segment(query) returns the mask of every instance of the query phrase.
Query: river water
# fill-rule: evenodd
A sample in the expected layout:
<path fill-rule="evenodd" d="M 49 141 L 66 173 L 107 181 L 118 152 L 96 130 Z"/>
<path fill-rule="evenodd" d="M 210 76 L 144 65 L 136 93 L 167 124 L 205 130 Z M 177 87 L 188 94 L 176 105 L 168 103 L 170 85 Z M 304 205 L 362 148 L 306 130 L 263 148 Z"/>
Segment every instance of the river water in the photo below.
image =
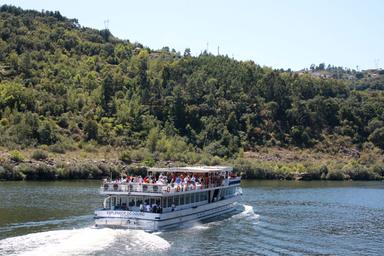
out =
<path fill-rule="evenodd" d="M 207 223 L 198 223 L 190 228 L 154 233 L 150 234 L 142 231 L 93 228 L 93 210 L 101 206 L 102 198 L 98 195 L 99 181 L 58 181 L 56 182 L 0 182 L 0 255 L 384 255 L 384 182 L 305 182 L 283 181 L 242 181 L 243 193 L 241 204 L 243 211 L 228 218 L 220 219 Z"/>

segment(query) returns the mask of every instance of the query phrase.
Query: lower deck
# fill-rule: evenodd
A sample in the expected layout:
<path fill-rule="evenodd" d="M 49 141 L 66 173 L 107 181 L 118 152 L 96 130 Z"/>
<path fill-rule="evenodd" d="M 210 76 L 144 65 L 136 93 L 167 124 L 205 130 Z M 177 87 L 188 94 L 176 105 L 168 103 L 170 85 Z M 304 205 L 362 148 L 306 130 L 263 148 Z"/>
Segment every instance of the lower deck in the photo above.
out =
<path fill-rule="evenodd" d="M 141 212 L 118 210 L 101 210 L 95 212 L 95 222 L 98 227 L 114 227 L 136 229 L 140 229 L 148 231 L 156 231 L 165 229 L 176 228 L 185 225 L 189 225 L 192 223 L 222 215 L 223 214 L 231 212 L 235 210 L 234 204 L 237 200 L 237 196 L 232 196 L 232 197 L 190 208 L 182 209 L 165 213 Z"/>
<path fill-rule="evenodd" d="M 142 212 L 159 213 L 165 213 L 196 207 L 214 202 L 215 202 L 233 197 L 236 193 L 236 186 L 230 186 L 232 187 L 221 188 L 205 191 L 201 191 L 197 190 L 186 193 L 172 193 L 158 196 L 154 195 L 141 195 L 119 194 L 113 194 L 108 196 L 104 201 L 103 206 L 103 210 L 110 211 L 110 210 L 117 211 Z"/>

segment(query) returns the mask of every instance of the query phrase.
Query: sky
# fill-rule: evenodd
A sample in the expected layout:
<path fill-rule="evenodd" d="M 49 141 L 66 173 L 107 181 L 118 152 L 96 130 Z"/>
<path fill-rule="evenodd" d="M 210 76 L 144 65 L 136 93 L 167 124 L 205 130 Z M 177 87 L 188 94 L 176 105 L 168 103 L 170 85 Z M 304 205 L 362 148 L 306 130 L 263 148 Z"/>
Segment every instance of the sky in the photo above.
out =
<path fill-rule="evenodd" d="M 160 49 L 165 46 L 183 53 L 186 48 L 190 48 L 193 55 L 197 55 L 206 49 L 213 54 L 219 53 L 240 60 L 251 60 L 263 66 L 296 70 L 307 68 L 312 64 L 323 63 L 355 69 L 384 68 L 384 0 L 324 0 L 320 1 L 302 0 L 188 0 L 110 0 L 106 1 L 68 0 L 59 1 L 45 0 L 0 0 L 0 4 L 10 4 L 26 9 L 59 11 L 63 15 L 69 18 L 76 18 L 82 26 L 103 29 L 107 26 L 114 36 L 134 42 L 138 42 L 153 49 Z"/>

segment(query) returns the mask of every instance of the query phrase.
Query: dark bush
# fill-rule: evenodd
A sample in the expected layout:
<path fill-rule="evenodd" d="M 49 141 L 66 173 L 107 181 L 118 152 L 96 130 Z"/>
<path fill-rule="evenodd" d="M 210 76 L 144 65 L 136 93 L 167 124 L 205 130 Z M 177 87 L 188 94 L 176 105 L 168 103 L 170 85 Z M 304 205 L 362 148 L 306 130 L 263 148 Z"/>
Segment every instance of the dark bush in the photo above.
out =
<path fill-rule="evenodd" d="M 0 166 L 0 180 L 21 180 L 24 178 L 23 174 L 16 170 L 10 166 Z"/>
<path fill-rule="evenodd" d="M 33 158 L 31 159 L 38 160 L 44 160 L 48 158 L 48 154 L 44 151 L 40 150 L 37 150 L 33 152 L 31 157 Z"/>
<path fill-rule="evenodd" d="M 17 162 L 22 162 L 24 159 L 24 157 L 22 153 L 16 150 L 14 150 L 10 152 L 10 160 Z"/>
<path fill-rule="evenodd" d="M 316 180 L 325 179 L 327 174 L 328 174 L 328 170 L 327 166 L 324 165 L 320 167 L 309 167 L 306 171 L 302 176 L 302 180 Z"/>
<path fill-rule="evenodd" d="M 129 151 L 124 151 L 119 155 L 119 159 L 125 163 L 125 164 L 129 164 L 132 163 L 132 159 L 131 155 Z"/>
<path fill-rule="evenodd" d="M 65 179 L 86 179 L 89 177 L 89 173 L 84 171 L 87 169 L 83 168 L 82 168 L 78 165 L 74 164 L 70 164 L 65 167 L 64 170 Z"/>
<path fill-rule="evenodd" d="M 145 167 L 129 167 L 127 171 L 129 175 L 138 176 L 139 176 L 139 175 L 143 177 L 145 176 L 147 172 L 147 168 Z"/>
<path fill-rule="evenodd" d="M 374 166 L 372 169 L 372 170 L 376 175 L 382 179 L 384 178 L 384 167 L 380 166 Z"/>
<path fill-rule="evenodd" d="M 112 177 L 116 177 L 120 176 L 121 172 L 117 167 L 106 163 L 100 163 L 99 162 L 98 167 L 101 171 L 101 172 L 102 177 L 111 177 L 112 174 Z"/>
<path fill-rule="evenodd" d="M 326 176 L 326 179 L 329 180 L 344 180 L 349 177 L 344 173 L 344 171 L 342 170 L 331 170 L 331 172 L 330 170 Z"/>
<path fill-rule="evenodd" d="M 18 169 L 21 172 L 25 175 L 25 179 L 28 180 L 53 180 L 57 179 L 57 170 L 53 167 L 49 166 L 45 164 L 32 165 L 28 164 L 21 164 Z"/>
<path fill-rule="evenodd" d="M 48 151 L 55 153 L 64 154 L 66 151 L 64 146 L 60 144 L 56 144 L 58 143 L 51 145 L 50 145 L 48 149 L 50 150 Z"/>
<path fill-rule="evenodd" d="M 359 166 L 352 169 L 346 171 L 346 172 L 352 180 L 374 180 L 379 179 L 379 177 L 375 172 L 374 174 L 373 169 L 371 169 L 361 166 Z"/>

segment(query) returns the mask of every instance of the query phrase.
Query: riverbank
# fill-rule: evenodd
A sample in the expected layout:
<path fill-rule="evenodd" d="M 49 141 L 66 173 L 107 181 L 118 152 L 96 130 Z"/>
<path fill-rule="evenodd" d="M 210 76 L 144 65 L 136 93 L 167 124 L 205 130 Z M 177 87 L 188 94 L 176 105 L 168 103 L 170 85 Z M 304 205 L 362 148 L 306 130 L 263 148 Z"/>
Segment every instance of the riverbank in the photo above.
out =
<path fill-rule="evenodd" d="M 225 159 L 209 156 L 203 153 L 191 153 L 189 162 L 180 160 L 168 161 L 154 157 L 145 150 L 139 151 L 121 151 L 102 148 L 92 151 L 72 151 L 64 153 L 54 153 L 39 149 L 30 149 L 19 151 L 0 150 L 0 180 L 63 180 L 86 179 L 101 179 L 108 176 L 117 177 L 123 174 L 145 175 L 148 166 L 160 166 L 205 165 L 230 165 L 245 179 L 268 179 L 291 180 L 384 180 L 384 161 L 381 152 L 357 152 L 353 151 L 331 154 L 307 150 L 275 148 L 261 148 L 251 152 L 242 152 L 234 159 Z"/>

